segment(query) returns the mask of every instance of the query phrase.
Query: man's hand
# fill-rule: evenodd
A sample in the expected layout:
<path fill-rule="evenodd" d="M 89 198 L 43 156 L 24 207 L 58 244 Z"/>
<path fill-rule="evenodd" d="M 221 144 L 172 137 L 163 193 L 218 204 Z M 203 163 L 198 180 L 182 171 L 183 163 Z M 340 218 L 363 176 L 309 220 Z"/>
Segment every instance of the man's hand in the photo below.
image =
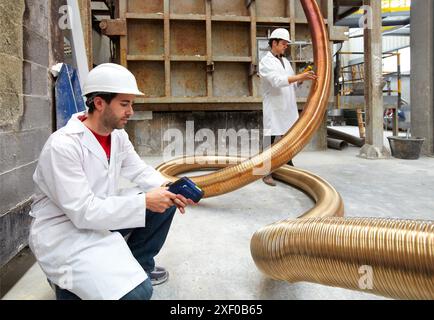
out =
<path fill-rule="evenodd" d="M 194 204 L 193 200 L 187 199 L 181 195 L 177 195 L 169 192 L 167 187 L 160 187 L 155 189 L 154 189 L 149 192 L 145 194 L 146 200 L 146 208 L 154 212 L 160 213 L 164 213 L 167 209 L 175 205 L 177 206 L 181 213 L 185 214 L 185 207 L 189 204 Z"/>
<path fill-rule="evenodd" d="M 288 77 L 288 82 L 289 84 L 296 83 L 299 85 L 303 84 L 304 81 L 315 80 L 318 78 L 316 74 L 312 71 L 308 71 L 292 76 Z"/>
<path fill-rule="evenodd" d="M 174 199 L 175 204 L 181 213 L 184 214 L 185 212 L 185 207 L 188 205 L 195 205 L 197 204 L 190 199 L 185 198 L 183 195 L 179 194 L 177 194 L 176 197 L 175 201 Z"/>
<path fill-rule="evenodd" d="M 318 78 L 316 74 L 312 71 L 307 71 L 302 73 L 301 73 L 297 75 L 298 80 L 298 84 L 301 85 L 304 81 L 315 80 Z"/>

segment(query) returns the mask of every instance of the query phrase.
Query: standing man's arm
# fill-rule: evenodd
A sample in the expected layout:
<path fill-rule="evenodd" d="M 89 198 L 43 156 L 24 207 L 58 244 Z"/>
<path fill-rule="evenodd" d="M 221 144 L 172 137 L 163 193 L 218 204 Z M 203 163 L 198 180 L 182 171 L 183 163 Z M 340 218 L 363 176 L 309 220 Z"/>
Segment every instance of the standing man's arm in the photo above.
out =
<path fill-rule="evenodd" d="M 283 88 L 295 83 L 301 83 L 307 80 L 315 80 L 318 78 L 313 71 L 304 72 L 293 76 L 289 76 L 283 75 L 276 70 L 268 63 L 261 61 L 259 69 L 259 73 L 261 77 L 265 79 L 275 88 Z"/>

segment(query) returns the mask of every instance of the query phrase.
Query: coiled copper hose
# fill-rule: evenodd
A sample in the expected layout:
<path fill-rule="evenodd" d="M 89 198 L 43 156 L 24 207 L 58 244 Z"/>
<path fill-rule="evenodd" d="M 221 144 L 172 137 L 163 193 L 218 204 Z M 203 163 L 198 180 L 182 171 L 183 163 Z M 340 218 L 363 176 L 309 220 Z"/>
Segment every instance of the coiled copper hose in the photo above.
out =
<path fill-rule="evenodd" d="M 268 164 L 275 178 L 304 190 L 316 201 L 316 206 L 297 219 L 284 220 L 262 228 L 253 235 L 251 242 L 251 254 L 258 268 L 272 278 L 291 282 L 306 281 L 327 285 L 359 290 L 396 298 L 421 299 L 434 299 L 434 222 L 379 219 L 369 218 L 361 219 L 343 218 L 343 205 L 341 197 L 332 186 L 322 179 L 308 172 L 283 165 L 297 154 L 308 142 L 321 123 L 326 110 L 330 90 L 331 76 L 331 60 L 327 34 L 318 5 L 315 0 L 301 0 L 302 5 L 310 27 L 318 78 L 312 87 L 307 103 L 299 120 L 281 140 L 259 155 L 247 160 L 222 157 L 208 157 L 184 158 L 167 162 L 157 168 L 172 181 L 176 180 L 175 175 L 188 171 L 213 168 L 224 168 L 214 173 L 192 178 L 205 192 L 205 196 L 210 197 L 230 192 L 258 179 L 268 173 L 256 170 Z"/>

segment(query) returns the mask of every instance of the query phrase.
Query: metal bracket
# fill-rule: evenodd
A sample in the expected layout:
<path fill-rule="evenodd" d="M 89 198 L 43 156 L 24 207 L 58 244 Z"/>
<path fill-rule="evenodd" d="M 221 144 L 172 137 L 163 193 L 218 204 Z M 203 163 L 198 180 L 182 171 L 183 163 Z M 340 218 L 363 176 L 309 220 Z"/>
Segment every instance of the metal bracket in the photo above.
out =
<path fill-rule="evenodd" d="M 258 70 L 258 66 L 255 64 L 251 63 L 250 65 L 249 72 L 249 76 L 253 76 L 257 74 Z"/>
<path fill-rule="evenodd" d="M 206 72 L 208 73 L 210 73 L 214 72 L 215 68 L 215 66 L 214 62 L 208 62 L 206 68 Z"/>

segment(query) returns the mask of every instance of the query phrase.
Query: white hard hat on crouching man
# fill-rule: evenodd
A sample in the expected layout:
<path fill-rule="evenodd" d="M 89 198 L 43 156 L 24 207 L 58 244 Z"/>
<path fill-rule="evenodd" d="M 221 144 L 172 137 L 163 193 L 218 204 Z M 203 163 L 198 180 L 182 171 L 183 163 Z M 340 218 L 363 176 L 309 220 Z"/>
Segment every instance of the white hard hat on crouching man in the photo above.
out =
<path fill-rule="evenodd" d="M 39 264 L 56 291 L 56 299 L 150 299 L 154 285 L 168 280 L 168 273 L 164 268 L 155 266 L 154 258 L 163 246 L 177 207 L 184 214 L 186 205 L 194 203 L 182 196 L 170 193 L 165 185 L 168 181 L 158 172 L 140 159 L 123 128 L 133 113 L 132 107 L 135 96 L 142 95 L 137 86 L 136 80 L 132 73 L 122 66 L 108 63 L 100 65 L 90 71 L 83 85 L 83 93 L 87 99 L 88 111 L 73 115 L 66 126 L 51 135 L 43 148 L 33 178 L 39 190 L 34 200 L 30 214 L 34 218 L 31 228 L 29 242 Z M 120 190 L 119 185 L 121 176 L 138 185 L 134 188 Z"/>

